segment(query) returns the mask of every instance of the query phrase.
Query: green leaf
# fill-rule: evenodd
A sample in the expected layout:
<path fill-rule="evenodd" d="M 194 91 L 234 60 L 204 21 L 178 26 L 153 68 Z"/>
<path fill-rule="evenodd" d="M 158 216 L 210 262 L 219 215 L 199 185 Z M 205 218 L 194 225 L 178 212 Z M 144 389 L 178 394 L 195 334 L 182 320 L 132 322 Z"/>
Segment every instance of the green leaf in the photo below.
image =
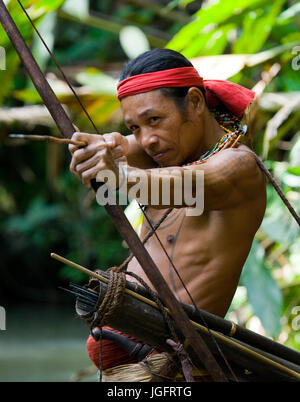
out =
<path fill-rule="evenodd" d="M 0 45 L 6 50 L 6 66 L 10 66 L 4 71 L 0 71 L 1 86 L 0 97 L 0 106 L 8 96 L 14 85 L 13 77 L 15 77 L 17 69 L 20 63 L 19 58 L 2 26 L 0 26 Z M 47 12 L 56 10 L 65 0 L 54 0 L 50 2 L 49 0 L 23 0 L 22 3 L 24 7 L 32 19 L 37 25 L 43 21 L 43 19 Z M 27 43 L 32 40 L 33 32 L 33 28 L 29 22 L 25 14 L 16 0 L 10 0 L 7 5 L 8 9 L 22 36 Z M 51 18 L 49 16 L 48 22 Z"/>
<path fill-rule="evenodd" d="M 64 4 L 65 0 L 50 0 L 52 1 L 46 0 L 34 0 L 36 1 L 31 1 L 31 3 L 35 3 L 34 6 L 34 10 L 40 10 L 38 11 L 48 12 L 56 10 Z"/>
<path fill-rule="evenodd" d="M 298 14 L 300 14 L 300 3 L 297 3 L 285 10 L 278 16 L 277 21 L 279 23 L 286 23 L 288 19 L 292 19 L 293 18 Z"/>
<path fill-rule="evenodd" d="M 116 88 L 117 86 L 117 81 L 108 75 L 103 73 L 95 68 L 89 68 L 84 71 L 76 75 L 77 81 L 81 84 L 89 87 L 92 93 L 112 95 L 112 96 L 116 96 L 117 92 Z"/>
<path fill-rule="evenodd" d="M 268 200 L 268 204 L 266 216 L 265 216 L 261 225 L 262 230 L 269 238 L 275 242 L 283 244 L 292 244 L 297 236 L 299 231 L 297 225 L 290 214 L 288 214 L 280 199 L 277 194 L 274 194 L 275 200 L 272 202 Z"/>
<path fill-rule="evenodd" d="M 290 164 L 292 167 L 296 166 L 300 166 L 300 134 L 298 133 L 295 137 L 295 142 L 290 153 L 289 158 Z"/>
<path fill-rule="evenodd" d="M 293 166 L 295 167 L 291 167 L 287 169 L 287 172 L 297 176 L 300 176 L 300 166 Z"/>
<path fill-rule="evenodd" d="M 235 28 L 235 24 L 228 24 L 219 28 L 213 29 L 207 33 L 199 35 L 195 40 L 190 43 L 182 52 L 185 57 L 189 58 L 198 56 L 202 54 L 207 56 L 211 55 L 215 55 L 222 54 L 228 43 L 228 32 Z"/>
<path fill-rule="evenodd" d="M 285 185 L 292 187 L 300 187 L 300 167 L 296 168 L 291 168 L 289 169 L 293 170 L 292 174 L 291 174 L 287 172 L 282 176 L 282 180 Z M 298 174 L 293 173 L 293 172 L 298 171 Z"/>
<path fill-rule="evenodd" d="M 238 54 L 243 53 L 254 53 L 261 49 L 266 40 L 270 34 L 274 25 L 276 22 L 276 18 L 282 8 L 283 4 L 286 0 L 276 0 L 270 8 L 271 9 L 266 8 L 264 9 L 260 8 L 249 12 L 246 16 L 243 21 L 242 34 L 238 40 L 234 43 L 233 48 L 233 52 Z"/>
<path fill-rule="evenodd" d="M 280 319 L 282 310 L 282 295 L 277 283 L 271 274 L 269 269 L 265 266 L 264 259 L 264 249 L 255 238 L 251 250 L 243 269 L 240 284 L 246 287 L 248 300 L 252 307 L 254 313 L 261 321 L 264 328 L 268 334 L 275 338 L 279 336 L 281 329 Z"/>
<path fill-rule="evenodd" d="M 203 28 L 208 29 L 210 25 L 214 27 L 218 24 L 223 23 L 234 15 L 241 14 L 246 8 L 253 7 L 256 5 L 265 3 L 267 1 L 257 0 L 237 0 L 235 1 L 221 0 L 216 3 L 214 2 L 210 2 L 195 13 L 193 22 L 183 27 L 173 39 L 168 43 L 166 47 L 180 52 L 201 35 L 204 35 Z"/>

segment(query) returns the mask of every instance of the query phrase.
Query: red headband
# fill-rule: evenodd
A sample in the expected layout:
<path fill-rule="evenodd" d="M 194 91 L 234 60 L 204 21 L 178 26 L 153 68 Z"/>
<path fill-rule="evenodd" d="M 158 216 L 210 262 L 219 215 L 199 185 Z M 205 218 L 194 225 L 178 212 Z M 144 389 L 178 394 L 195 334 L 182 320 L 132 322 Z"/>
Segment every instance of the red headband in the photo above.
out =
<path fill-rule="evenodd" d="M 197 70 L 193 67 L 182 67 L 180 68 L 170 69 L 137 75 L 129 77 L 118 83 L 117 87 L 119 100 L 125 97 L 151 91 L 159 88 L 178 87 L 204 87 L 206 92 L 205 96 L 208 103 L 213 108 L 217 107 L 220 102 L 230 111 L 235 115 L 241 118 L 246 108 L 253 100 L 255 96 L 255 92 L 229 81 L 215 80 L 204 80 L 199 74 Z"/>

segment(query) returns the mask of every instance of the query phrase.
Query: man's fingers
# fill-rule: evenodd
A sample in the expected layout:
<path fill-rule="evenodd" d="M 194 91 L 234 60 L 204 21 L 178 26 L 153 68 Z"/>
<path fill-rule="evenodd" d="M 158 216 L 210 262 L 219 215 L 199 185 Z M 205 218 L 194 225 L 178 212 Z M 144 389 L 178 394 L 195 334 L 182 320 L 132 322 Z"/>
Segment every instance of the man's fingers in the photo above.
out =
<path fill-rule="evenodd" d="M 93 157 L 95 154 L 100 152 L 99 156 L 101 156 L 102 151 L 104 153 L 107 148 L 107 146 L 104 141 L 100 143 L 92 143 L 88 145 L 85 147 L 77 149 L 73 154 L 73 158 L 75 162 L 76 165 L 88 159 Z"/>
<path fill-rule="evenodd" d="M 112 149 L 111 150 L 112 155 L 114 159 L 116 159 L 123 156 L 124 152 L 123 151 L 122 145 L 121 147 L 120 145 Z"/>
<path fill-rule="evenodd" d="M 90 187 L 90 184 L 91 180 L 96 178 L 97 176 L 97 175 L 101 169 L 102 168 L 98 165 L 96 165 L 91 168 L 83 172 L 81 176 L 82 183 L 86 186 Z"/>
<path fill-rule="evenodd" d="M 78 164 L 77 164 L 75 169 L 78 174 L 80 174 L 85 171 L 91 168 L 96 165 L 99 161 L 99 155 L 97 154 L 96 153 L 93 157 L 89 158 L 83 162 Z"/>
<path fill-rule="evenodd" d="M 79 147 L 73 144 L 69 144 L 68 147 L 69 150 L 72 155 L 78 148 Z"/>
<path fill-rule="evenodd" d="M 116 147 L 119 143 L 119 142 L 114 134 L 115 133 L 110 133 L 108 134 L 103 134 L 103 137 L 107 145 L 111 148 L 112 148 Z"/>
<path fill-rule="evenodd" d="M 72 140 L 84 142 L 88 145 L 80 147 L 70 144 L 69 149 L 72 155 L 72 159 L 70 165 L 70 171 L 75 175 L 80 178 L 84 185 L 89 186 L 92 179 L 96 178 L 99 171 L 107 169 L 107 170 L 116 172 L 117 168 L 114 162 L 114 159 L 118 159 L 124 155 L 122 135 L 119 133 L 111 133 L 102 135 L 98 135 L 85 133 L 75 132 L 72 137 Z"/>

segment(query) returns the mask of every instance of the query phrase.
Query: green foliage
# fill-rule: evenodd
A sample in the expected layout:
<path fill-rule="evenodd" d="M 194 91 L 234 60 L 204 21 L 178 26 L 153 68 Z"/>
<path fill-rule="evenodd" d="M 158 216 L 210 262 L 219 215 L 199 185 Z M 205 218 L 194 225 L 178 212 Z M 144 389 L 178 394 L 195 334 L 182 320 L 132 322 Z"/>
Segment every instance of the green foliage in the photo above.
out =
<path fill-rule="evenodd" d="M 279 336 L 281 329 L 280 319 L 282 308 L 282 295 L 276 281 L 272 276 L 265 262 L 265 252 L 263 248 L 257 240 L 254 240 L 251 251 L 244 266 L 240 282 L 240 285 L 246 287 L 248 300 L 251 305 L 254 314 L 259 317 L 264 327 L 269 335 L 275 337 Z"/>
<path fill-rule="evenodd" d="M 215 27 L 220 27 L 221 31 L 231 19 L 237 15 L 240 15 L 240 20 L 242 23 L 244 15 L 242 11 L 251 9 L 260 4 L 266 3 L 266 1 L 258 0 L 243 0 L 231 1 L 221 0 L 218 2 L 208 2 L 206 6 L 205 6 L 195 13 L 193 21 L 182 29 L 168 44 L 167 47 L 183 53 L 187 57 L 195 57 L 205 53 L 206 40 L 209 40 L 212 35 L 211 31 L 215 31 Z M 216 35 L 215 41 L 221 40 L 222 36 Z M 194 46 L 194 41 L 198 41 L 198 46 Z M 193 50 L 190 50 L 191 45 Z"/>
<path fill-rule="evenodd" d="M 277 0 L 271 5 L 264 8 L 261 7 L 256 9 L 252 10 L 246 14 L 243 20 L 242 29 L 242 33 L 238 39 L 233 46 L 233 52 L 238 54 L 247 53 L 254 53 L 260 50 L 263 46 L 266 40 L 270 34 L 274 25 L 276 21 L 276 18 L 280 12 L 285 1 L 283 0 Z M 250 37 L 255 38 L 255 40 L 250 41 Z"/>
<path fill-rule="evenodd" d="M 53 232 L 53 224 L 63 217 L 63 210 L 61 205 L 47 205 L 44 199 L 40 197 L 35 199 L 29 204 L 28 208 L 24 214 L 14 215 L 5 221 L 2 227 L 7 233 L 9 235 L 14 236 L 18 236 L 30 239 L 32 243 L 31 246 L 38 248 L 42 247 L 52 239 L 51 232 L 55 235 L 55 229 Z"/>
<path fill-rule="evenodd" d="M 0 45 L 6 50 L 6 65 L 10 67 L 3 71 L 1 71 L 1 80 L 0 103 L 0 107 L 4 100 L 11 92 L 14 87 L 14 80 L 20 61 L 5 32 L 2 26 L 0 26 Z M 49 2 L 49 0 L 38 1 L 36 0 L 29 0 L 21 2 L 34 22 L 38 25 L 43 19 L 47 13 L 55 10 L 63 4 L 64 0 L 57 0 Z M 9 11 L 18 28 L 22 33 L 23 38 L 27 41 L 31 40 L 33 36 L 33 28 L 28 22 L 28 21 L 20 6 L 16 0 L 9 0 L 7 6 Z"/>

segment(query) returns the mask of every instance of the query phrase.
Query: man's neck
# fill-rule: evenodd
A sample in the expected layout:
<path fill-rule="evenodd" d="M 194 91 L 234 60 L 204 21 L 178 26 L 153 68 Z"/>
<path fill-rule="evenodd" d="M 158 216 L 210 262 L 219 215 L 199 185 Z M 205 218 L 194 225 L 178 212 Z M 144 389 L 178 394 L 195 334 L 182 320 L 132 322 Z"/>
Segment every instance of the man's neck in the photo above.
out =
<path fill-rule="evenodd" d="M 201 133 L 202 131 L 201 143 L 194 155 L 193 159 L 196 160 L 198 159 L 208 151 L 215 146 L 216 143 L 221 139 L 224 134 L 224 132 L 212 114 L 207 110 L 204 114 L 202 121 Z"/>

